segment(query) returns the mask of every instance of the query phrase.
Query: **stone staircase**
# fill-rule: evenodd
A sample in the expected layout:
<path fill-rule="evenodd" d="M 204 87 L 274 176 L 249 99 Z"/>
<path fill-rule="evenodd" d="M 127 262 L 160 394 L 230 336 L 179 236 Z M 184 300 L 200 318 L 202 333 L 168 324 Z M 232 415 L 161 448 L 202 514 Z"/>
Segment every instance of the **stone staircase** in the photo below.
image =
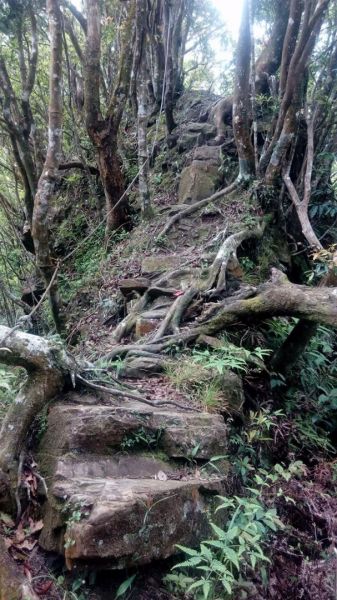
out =
<path fill-rule="evenodd" d="M 49 488 L 48 499 L 45 506 L 44 528 L 39 542 L 47 550 L 64 554 L 69 568 L 78 565 L 87 565 L 102 569 L 119 568 L 148 563 L 156 559 L 164 559 L 175 553 L 175 544 L 194 545 L 208 533 L 207 510 L 215 495 L 224 492 L 225 473 L 212 474 L 202 466 L 214 456 L 223 455 L 226 450 L 226 427 L 221 416 L 212 414 L 178 410 L 169 406 L 155 408 L 133 401 L 115 403 L 109 400 L 73 393 L 52 406 L 49 413 L 47 430 L 40 445 L 38 461 Z M 148 447 L 138 442 L 149 440 Z"/>

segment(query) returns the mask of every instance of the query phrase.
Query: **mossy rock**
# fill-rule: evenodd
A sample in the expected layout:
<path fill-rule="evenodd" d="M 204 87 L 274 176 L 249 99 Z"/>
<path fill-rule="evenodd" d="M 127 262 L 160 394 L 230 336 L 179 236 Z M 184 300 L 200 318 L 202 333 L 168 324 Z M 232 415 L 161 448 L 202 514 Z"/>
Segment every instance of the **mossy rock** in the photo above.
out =
<path fill-rule="evenodd" d="M 217 168 L 207 163 L 201 163 L 201 161 L 196 161 L 182 171 L 178 190 L 179 203 L 186 204 L 190 204 L 206 198 L 212 195 L 215 191 L 220 181 L 220 174 Z"/>

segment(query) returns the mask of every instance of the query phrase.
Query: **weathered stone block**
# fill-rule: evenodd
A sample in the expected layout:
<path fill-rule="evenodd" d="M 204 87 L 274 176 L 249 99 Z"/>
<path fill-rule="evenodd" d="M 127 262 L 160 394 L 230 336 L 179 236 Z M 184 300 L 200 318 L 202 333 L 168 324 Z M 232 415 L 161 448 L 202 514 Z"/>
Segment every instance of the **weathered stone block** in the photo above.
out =
<path fill-rule="evenodd" d="M 180 258 L 178 255 L 154 255 L 143 258 L 141 269 L 143 274 L 158 273 L 173 269 L 179 266 L 179 262 Z"/>

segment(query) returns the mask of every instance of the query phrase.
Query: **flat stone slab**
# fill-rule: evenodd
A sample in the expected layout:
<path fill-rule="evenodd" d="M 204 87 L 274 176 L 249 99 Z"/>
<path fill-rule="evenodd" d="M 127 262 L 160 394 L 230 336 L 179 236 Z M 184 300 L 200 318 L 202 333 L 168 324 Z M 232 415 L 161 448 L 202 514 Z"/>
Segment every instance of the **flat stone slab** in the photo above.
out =
<path fill-rule="evenodd" d="M 145 564 L 158 559 L 165 559 L 176 552 L 176 544 L 192 545 L 208 534 L 206 507 L 211 495 L 223 492 L 221 480 L 205 481 L 197 479 L 182 481 L 143 479 L 134 479 L 90 478 L 83 477 L 55 482 L 51 491 L 57 502 L 67 504 L 68 521 L 64 537 L 60 537 L 60 528 L 55 519 L 47 520 L 39 542 L 48 550 L 56 550 L 55 543 L 59 545 L 59 552 L 66 541 L 65 555 L 68 569 L 77 564 L 86 564 L 101 568 L 122 568 L 133 565 Z M 73 522 L 71 515 L 78 510 L 83 511 L 83 519 Z M 48 524 L 53 522 L 55 527 L 53 532 Z"/>
<path fill-rule="evenodd" d="M 120 451 L 121 445 L 127 438 L 131 438 L 138 431 L 142 430 L 148 433 L 155 433 L 157 437 L 156 448 L 172 458 L 187 458 L 192 452 L 195 459 L 208 459 L 213 456 L 222 454 L 226 451 L 227 431 L 223 418 L 219 415 L 205 413 L 172 411 L 168 408 L 152 408 L 136 401 L 127 402 L 122 400 L 123 406 L 111 406 L 58 403 L 51 407 L 48 418 L 48 427 L 39 451 L 41 467 L 50 472 L 50 449 L 52 448 L 54 457 L 75 450 L 102 455 Z"/>
<path fill-rule="evenodd" d="M 141 269 L 143 274 L 159 273 L 172 270 L 173 269 L 178 268 L 182 258 L 178 255 L 161 255 L 157 255 L 149 256 L 145 257 L 142 261 Z"/>
<path fill-rule="evenodd" d="M 54 480 L 69 480 L 81 478 L 92 478 L 137 479 L 144 478 L 155 479 L 159 477 L 163 474 L 167 477 L 174 476 L 174 470 L 171 465 L 155 457 L 129 454 L 114 457 L 102 456 L 91 454 L 75 453 L 77 454 L 70 454 L 60 457 L 57 461 L 54 473 Z"/>

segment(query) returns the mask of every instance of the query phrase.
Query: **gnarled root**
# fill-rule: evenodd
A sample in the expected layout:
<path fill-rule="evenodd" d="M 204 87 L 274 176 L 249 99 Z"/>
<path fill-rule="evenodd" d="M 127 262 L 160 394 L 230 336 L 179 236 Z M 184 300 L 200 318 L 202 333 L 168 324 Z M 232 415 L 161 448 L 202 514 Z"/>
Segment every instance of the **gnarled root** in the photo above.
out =
<path fill-rule="evenodd" d="M 158 238 L 164 237 L 172 227 L 176 223 L 180 221 L 183 218 L 192 214 L 210 203 L 220 199 L 227 195 L 228 195 L 239 187 L 239 183 L 236 179 L 233 183 L 226 188 L 217 192 L 211 196 L 207 198 L 194 203 L 186 208 L 182 210 L 174 215 L 169 219 L 164 227 L 159 234 Z"/>

